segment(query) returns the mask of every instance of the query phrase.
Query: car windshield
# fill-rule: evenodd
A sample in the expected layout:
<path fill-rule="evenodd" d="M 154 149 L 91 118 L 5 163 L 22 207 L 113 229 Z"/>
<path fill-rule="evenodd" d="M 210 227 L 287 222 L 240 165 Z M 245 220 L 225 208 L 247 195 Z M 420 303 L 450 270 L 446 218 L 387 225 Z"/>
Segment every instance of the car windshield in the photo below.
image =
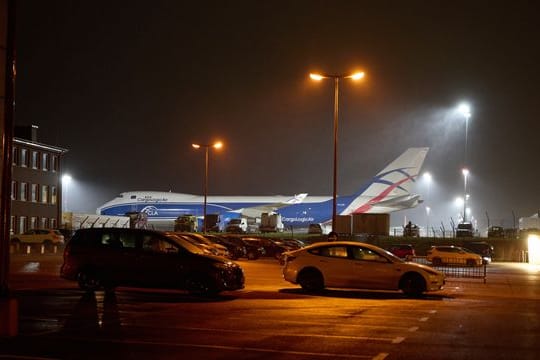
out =
<path fill-rule="evenodd" d="M 381 249 L 378 251 L 383 253 L 385 257 L 390 258 L 391 261 L 394 262 L 399 262 L 401 263 L 406 262 L 392 253 L 384 249 Z"/>
<path fill-rule="evenodd" d="M 204 251 L 199 247 L 193 244 L 183 237 L 177 235 L 171 234 L 167 234 L 166 236 L 180 246 L 190 252 L 196 254 L 204 254 Z"/>

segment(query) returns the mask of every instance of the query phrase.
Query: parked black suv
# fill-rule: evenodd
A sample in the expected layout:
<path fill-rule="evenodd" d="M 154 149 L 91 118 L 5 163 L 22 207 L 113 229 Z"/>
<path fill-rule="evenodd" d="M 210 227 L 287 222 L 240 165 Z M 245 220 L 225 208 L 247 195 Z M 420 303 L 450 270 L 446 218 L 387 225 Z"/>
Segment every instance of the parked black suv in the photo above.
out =
<path fill-rule="evenodd" d="M 201 249 L 171 232 L 163 232 L 141 229 L 109 228 L 79 229 L 65 247 L 63 264 L 61 268 L 61 277 L 70 280 L 78 281 L 80 287 L 85 290 L 92 291 L 102 288 L 110 292 L 117 286 L 129 286 L 159 288 L 175 288 L 188 290 L 189 292 L 204 295 L 216 295 L 221 291 L 242 289 L 244 285 L 244 274 L 240 266 L 224 258 L 210 255 L 204 255 Z"/>

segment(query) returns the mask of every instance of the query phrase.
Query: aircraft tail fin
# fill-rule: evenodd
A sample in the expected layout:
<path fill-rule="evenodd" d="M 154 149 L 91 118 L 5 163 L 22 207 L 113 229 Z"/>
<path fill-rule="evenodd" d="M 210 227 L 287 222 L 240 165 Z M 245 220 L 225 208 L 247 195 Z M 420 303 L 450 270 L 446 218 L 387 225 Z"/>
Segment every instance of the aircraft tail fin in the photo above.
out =
<path fill-rule="evenodd" d="M 396 159 L 389 164 L 356 193 L 352 197 L 351 202 L 342 214 L 369 212 L 372 207 L 377 204 L 385 201 L 390 197 L 403 197 L 411 194 L 412 186 L 419 174 L 429 148 L 424 147 L 420 148 L 409 148 Z"/>

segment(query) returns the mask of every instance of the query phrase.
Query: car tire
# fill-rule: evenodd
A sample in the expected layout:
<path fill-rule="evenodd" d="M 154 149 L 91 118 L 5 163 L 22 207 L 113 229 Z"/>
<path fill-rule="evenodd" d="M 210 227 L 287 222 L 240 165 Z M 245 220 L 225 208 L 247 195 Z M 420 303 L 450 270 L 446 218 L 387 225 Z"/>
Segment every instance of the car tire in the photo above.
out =
<path fill-rule="evenodd" d="M 210 297 L 216 296 L 220 292 L 216 287 L 214 282 L 210 278 L 198 275 L 192 275 L 187 279 L 186 284 L 186 288 L 189 293 L 193 295 L 207 296 Z"/>
<path fill-rule="evenodd" d="M 400 281 L 399 286 L 400 290 L 407 296 L 412 297 L 417 297 L 421 296 L 424 291 L 426 291 L 426 283 L 424 278 L 420 274 L 414 273 L 410 273 L 405 275 L 404 275 Z"/>
<path fill-rule="evenodd" d="M 79 272 L 77 276 L 77 281 L 80 288 L 86 291 L 91 292 L 101 289 L 101 281 L 98 276 L 96 271 L 92 269 L 86 269 Z"/>
<path fill-rule="evenodd" d="M 247 254 L 247 259 L 250 260 L 257 260 L 259 257 L 260 256 L 256 253 L 258 252 L 253 251 L 249 251 Z"/>
<path fill-rule="evenodd" d="M 297 281 L 305 292 L 316 292 L 320 291 L 324 289 L 324 282 L 323 275 L 318 270 L 314 269 L 304 269 L 298 274 Z"/>

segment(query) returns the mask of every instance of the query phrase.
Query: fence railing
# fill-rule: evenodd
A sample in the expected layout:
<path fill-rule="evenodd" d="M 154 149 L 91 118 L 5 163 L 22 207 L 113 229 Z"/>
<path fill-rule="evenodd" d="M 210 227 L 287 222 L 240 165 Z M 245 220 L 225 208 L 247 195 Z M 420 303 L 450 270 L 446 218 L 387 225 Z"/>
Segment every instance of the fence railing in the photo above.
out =
<path fill-rule="evenodd" d="M 430 266 L 444 273 L 447 278 L 466 278 L 481 279 L 485 284 L 487 279 L 487 268 L 488 264 L 484 262 L 482 265 L 470 265 L 465 261 L 459 261 L 462 259 L 441 259 L 440 263 L 436 264 L 435 265 L 427 260 L 425 256 L 415 256 L 409 259 L 414 262 Z"/>

